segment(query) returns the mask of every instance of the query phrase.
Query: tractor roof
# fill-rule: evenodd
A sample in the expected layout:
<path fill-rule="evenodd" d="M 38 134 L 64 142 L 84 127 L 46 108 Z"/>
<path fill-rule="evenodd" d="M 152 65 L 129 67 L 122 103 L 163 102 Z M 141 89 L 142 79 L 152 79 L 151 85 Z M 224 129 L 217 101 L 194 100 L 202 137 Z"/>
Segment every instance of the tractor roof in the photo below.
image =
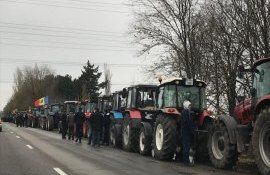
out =
<path fill-rule="evenodd" d="M 254 66 L 254 68 L 266 62 L 270 62 L 270 58 L 263 58 L 261 59 L 257 59 L 259 60 L 255 61 L 253 68 Z"/>
<path fill-rule="evenodd" d="M 77 101 L 65 101 L 64 104 L 72 104 L 70 103 L 76 104 L 79 102 Z"/>
<path fill-rule="evenodd" d="M 134 88 L 132 87 L 139 88 L 154 88 L 158 86 L 151 84 L 136 84 L 138 85 L 133 85 L 127 88 Z"/>
<path fill-rule="evenodd" d="M 171 78 L 169 79 L 168 79 L 164 81 L 162 81 L 162 82 L 159 86 L 165 85 L 168 84 L 175 84 L 176 81 L 180 81 L 180 84 L 183 85 L 187 85 L 186 82 L 186 80 L 189 80 L 185 78 Z M 193 79 L 194 83 L 193 84 L 197 85 L 198 83 L 202 83 L 203 87 L 204 86 L 205 88 L 206 84 L 204 81 L 196 79 Z"/>

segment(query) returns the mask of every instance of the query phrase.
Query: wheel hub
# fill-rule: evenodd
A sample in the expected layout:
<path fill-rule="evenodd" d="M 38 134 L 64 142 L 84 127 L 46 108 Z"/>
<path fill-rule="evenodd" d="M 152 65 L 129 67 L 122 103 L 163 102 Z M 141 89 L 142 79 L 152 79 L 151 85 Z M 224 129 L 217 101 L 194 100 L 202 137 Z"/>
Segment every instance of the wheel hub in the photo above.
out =
<path fill-rule="evenodd" d="M 127 145 L 128 145 L 130 132 L 130 127 L 128 124 L 124 129 L 124 134 L 123 132 L 124 140 L 124 144 Z"/>
<path fill-rule="evenodd" d="M 140 137 L 140 147 L 141 151 L 144 151 L 145 147 L 145 136 L 143 132 L 141 132 Z"/>
<path fill-rule="evenodd" d="M 266 166 L 270 167 L 270 145 L 269 147 L 270 143 L 270 122 L 264 124 L 262 129 L 261 130 L 260 136 L 259 139 L 259 148 L 260 154 L 262 158 L 262 159 L 266 165 Z"/>
<path fill-rule="evenodd" d="M 224 137 L 221 131 L 218 131 L 214 133 L 212 137 L 212 151 L 215 158 L 219 160 L 223 158 L 224 155 L 225 145 Z"/>
<path fill-rule="evenodd" d="M 161 150 L 163 145 L 163 139 L 164 135 L 163 128 L 161 124 L 158 124 L 157 128 L 156 129 L 156 148 L 159 150 Z"/>

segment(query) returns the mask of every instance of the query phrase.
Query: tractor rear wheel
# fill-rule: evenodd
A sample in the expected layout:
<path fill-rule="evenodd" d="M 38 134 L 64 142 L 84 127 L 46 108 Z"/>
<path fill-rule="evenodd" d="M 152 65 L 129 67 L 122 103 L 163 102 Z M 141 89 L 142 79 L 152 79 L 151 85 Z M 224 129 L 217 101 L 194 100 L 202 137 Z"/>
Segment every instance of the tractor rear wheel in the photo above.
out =
<path fill-rule="evenodd" d="M 208 151 L 209 157 L 213 165 L 217 168 L 225 169 L 229 169 L 233 167 L 236 163 L 238 158 L 236 145 L 230 143 L 228 132 L 226 126 L 221 122 L 217 123 L 214 123 L 209 132 L 208 145 Z"/>
<path fill-rule="evenodd" d="M 155 126 L 154 137 L 154 155 L 157 159 L 162 160 L 172 160 L 176 151 L 177 141 L 177 124 L 175 118 L 171 116 L 167 116 L 163 114 L 162 114 L 157 117 Z"/>
<path fill-rule="evenodd" d="M 134 151 L 136 151 L 138 148 L 138 133 L 136 132 L 136 128 L 133 127 L 135 127 L 132 123 L 134 119 L 130 119 L 128 115 L 124 118 L 122 132 L 122 145 L 124 150 L 129 152 Z"/>
<path fill-rule="evenodd" d="M 114 147 L 120 148 L 122 144 L 122 130 L 121 125 L 117 124 L 112 124 L 110 128 L 110 138 L 111 142 Z"/>
<path fill-rule="evenodd" d="M 139 143 L 139 150 L 140 154 L 145 155 L 150 155 L 151 153 L 152 147 L 151 149 L 152 139 L 152 128 L 150 124 L 149 123 L 145 123 L 145 124 L 141 126 L 140 130 Z"/>
<path fill-rule="evenodd" d="M 255 124 L 252 140 L 253 152 L 256 162 L 257 165 L 260 171 L 263 175 L 269 175 L 270 173 L 270 125 L 270 108 L 267 109 L 263 110 L 262 110 L 260 114 L 259 114 Z"/>

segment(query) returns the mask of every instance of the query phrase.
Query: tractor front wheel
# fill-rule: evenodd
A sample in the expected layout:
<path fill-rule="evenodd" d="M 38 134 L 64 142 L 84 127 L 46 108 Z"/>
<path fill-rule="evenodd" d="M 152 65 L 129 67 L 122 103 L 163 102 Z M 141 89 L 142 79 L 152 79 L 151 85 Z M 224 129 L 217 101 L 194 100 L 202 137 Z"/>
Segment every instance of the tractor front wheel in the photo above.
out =
<path fill-rule="evenodd" d="M 252 141 L 253 151 L 256 162 L 257 165 L 260 171 L 263 175 L 269 175 L 270 173 L 270 125 L 270 108 L 267 109 L 263 110 L 262 110 L 257 119 L 255 125 L 253 133 Z"/>
<path fill-rule="evenodd" d="M 177 124 L 176 119 L 172 116 L 167 116 L 163 114 L 162 114 L 157 117 L 155 126 L 154 137 L 154 157 L 160 160 L 172 160 L 176 151 L 177 141 Z"/>
<path fill-rule="evenodd" d="M 237 155 L 236 145 L 230 143 L 229 136 L 226 126 L 221 122 L 217 123 L 214 123 L 209 132 L 208 145 L 208 149 L 209 157 L 213 165 L 217 168 L 225 169 L 229 169 L 233 167 L 235 165 L 238 158 Z"/>

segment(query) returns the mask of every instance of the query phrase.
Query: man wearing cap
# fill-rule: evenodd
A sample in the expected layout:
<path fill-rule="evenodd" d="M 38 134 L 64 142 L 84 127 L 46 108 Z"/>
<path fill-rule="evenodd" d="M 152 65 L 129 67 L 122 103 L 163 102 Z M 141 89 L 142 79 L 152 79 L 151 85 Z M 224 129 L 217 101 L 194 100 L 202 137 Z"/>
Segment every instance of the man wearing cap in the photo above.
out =
<path fill-rule="evenodd" d="M 190 112 L 191 106 L 191 102 L 189 101 L 184 101 L 183 106 L 184 110 L 183 108 L 181 115 L 182 119 L 182 139 L 183 159 L 183 162 L 184 164 L 189 166 L 190 165 L 189 154 L 190 149 L 193 138 L 194 132 L 194 124 L 191 118 Z"/>

